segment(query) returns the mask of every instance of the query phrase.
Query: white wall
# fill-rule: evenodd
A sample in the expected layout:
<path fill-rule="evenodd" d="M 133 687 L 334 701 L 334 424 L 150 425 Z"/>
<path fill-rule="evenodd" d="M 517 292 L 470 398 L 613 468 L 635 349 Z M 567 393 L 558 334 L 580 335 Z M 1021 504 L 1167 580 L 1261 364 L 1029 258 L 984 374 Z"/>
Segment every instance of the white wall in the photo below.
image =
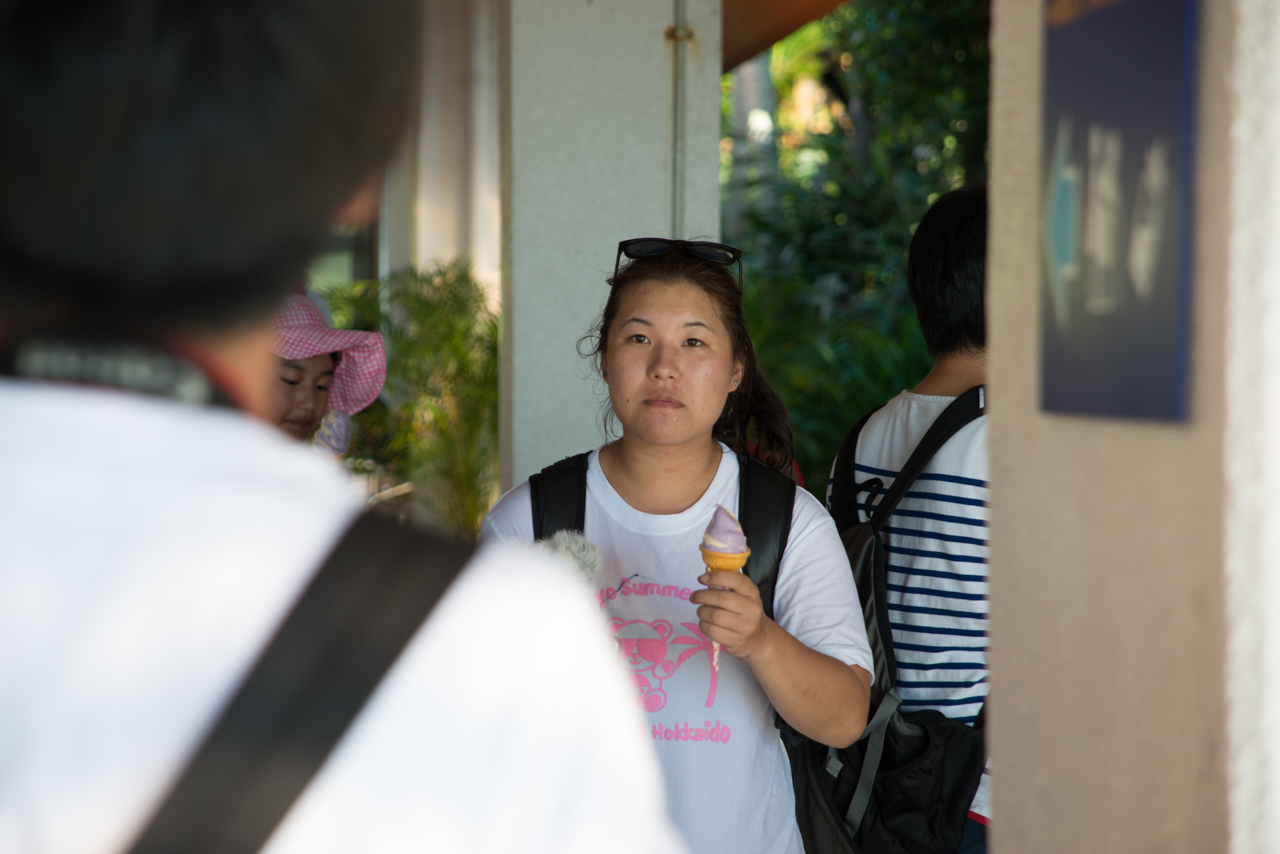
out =
<path fill-rule="evenodd" d="M 598 425 L 602 387 L 576 352 L 576 343 L 595 320 L 604 301 L 619 239 L 673 234 L 673 220 L 683 220 L 682 236 L 719 236 L 718 138 L 719 140 L 720 0 L 677 0 L 673 3 L 630 0 L 502 0 L 500 28 L 503 237 L 502 485 L 507 488 L 562 457 L 596 447 L 603 439 Z M 683 139 L 674 140 L 674 46 L 663 34 L 674 21 L 673 6 L 686 8 L 686 23 L 694 33 L 685 51 Z M 683 155 L 683 185 L 675 190 L 677 204 L 673 212 L 673 164 Z"/>

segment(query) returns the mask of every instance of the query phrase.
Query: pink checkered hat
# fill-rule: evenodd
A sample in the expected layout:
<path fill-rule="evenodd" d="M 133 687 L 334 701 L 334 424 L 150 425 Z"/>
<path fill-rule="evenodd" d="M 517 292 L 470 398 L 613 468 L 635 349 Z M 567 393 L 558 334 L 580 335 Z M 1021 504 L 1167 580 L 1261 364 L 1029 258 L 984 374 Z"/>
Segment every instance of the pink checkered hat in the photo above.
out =
<path fill-rule="evenodd" d="M 353 414 L 372 404 L 383 388 L 386 372 L 386 357 L 383 339 L 379 333 L 334 329 L 327 324 L 319 308 L 307 296 L 292 294 L 285 299 L 274 320 L 275 337 L 273 351 L 285 359 L 303 359 L 325 353 L 342 352 L 330 390 L 328 409 Z"/>

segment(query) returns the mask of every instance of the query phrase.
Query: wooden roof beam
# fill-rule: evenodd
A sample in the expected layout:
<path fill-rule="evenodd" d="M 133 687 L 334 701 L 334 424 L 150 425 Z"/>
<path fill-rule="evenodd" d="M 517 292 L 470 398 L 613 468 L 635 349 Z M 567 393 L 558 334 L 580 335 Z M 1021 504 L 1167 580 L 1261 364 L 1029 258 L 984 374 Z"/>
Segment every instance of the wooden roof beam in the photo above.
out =
<path fill-rule="evenodd" d="M 727 72 L 808 23 L 828 14 L 840 4 L 841 0 L 723 0 L 723 71 Z"/>

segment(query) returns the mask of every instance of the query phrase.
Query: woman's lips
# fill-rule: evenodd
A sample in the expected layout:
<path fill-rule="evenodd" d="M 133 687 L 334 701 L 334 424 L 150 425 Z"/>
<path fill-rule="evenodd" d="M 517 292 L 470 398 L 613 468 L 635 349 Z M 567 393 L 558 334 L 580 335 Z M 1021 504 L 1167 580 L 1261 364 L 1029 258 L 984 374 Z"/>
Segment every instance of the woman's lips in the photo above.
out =
<path fill-rule="evenodd" d="M 646 405 L 657 408 L 679 408 L 683 405 L 672 395 L 659 394 L 649 397 L 644 401 Z"/>

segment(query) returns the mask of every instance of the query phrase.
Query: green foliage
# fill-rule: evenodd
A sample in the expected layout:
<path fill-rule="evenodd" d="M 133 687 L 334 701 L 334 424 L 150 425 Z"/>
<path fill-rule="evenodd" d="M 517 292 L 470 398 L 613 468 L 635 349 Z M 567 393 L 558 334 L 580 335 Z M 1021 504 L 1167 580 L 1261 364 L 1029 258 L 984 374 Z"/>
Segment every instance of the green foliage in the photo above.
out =
<path fill-rule="evenodd" d="M 754 170 L 741 232 L 724 235 L 745 250 L 750 263 L 745 304 L 762 361 L 789 410 L 797 434 L 798 456 L 808 486 L 821 493 L 832 459 L 845 433 L 863 413 L 920 380 L 930 363 L 906 290 L 906 251 L 916 224 L 933 200 L 945 190 L 986 181 L 988 0 L 957 0 L 948 4 L 917 0 L 857 0 L 806 26 L 773 48 L 770 70 L 782 101 L 775 119 L 778 169 Z M 797 109 L 804 80 L 819 82 L 826 102 L 811 116 Z"/>
<path fill-rule="evenodd" d="M 388 351 L 387 385 L 382 400 L 354 417 L 352 457 L 369 458 L 413 481 L 418 500 L 451 531 L 473 538 L 478 534 L 480 522 L 497 494 L 498 321 L 465 263 L 441 263 L 423 271 L 403 270 L 383 281 L 358 282 L 327 293 L 336 326 L 383 331 Z"/>
<path fill-rule="evenodd" d="M 861 415 L 877 406 L 902 389 L 916 385 L 930 365 L 913 313 L 885 305 L 881 295 L 866 299 L 857 312 L 844 312 L 823 322 L 809 303 L 810 289 L 804 284 L 782 278 L 767 287 L 749 281 L 744 304 L 756 348 L 771 380 L 787 406 L 795 436 L 797 457 L 809 489 L 822 498 L 831 463 L 845 434 Z"/>

